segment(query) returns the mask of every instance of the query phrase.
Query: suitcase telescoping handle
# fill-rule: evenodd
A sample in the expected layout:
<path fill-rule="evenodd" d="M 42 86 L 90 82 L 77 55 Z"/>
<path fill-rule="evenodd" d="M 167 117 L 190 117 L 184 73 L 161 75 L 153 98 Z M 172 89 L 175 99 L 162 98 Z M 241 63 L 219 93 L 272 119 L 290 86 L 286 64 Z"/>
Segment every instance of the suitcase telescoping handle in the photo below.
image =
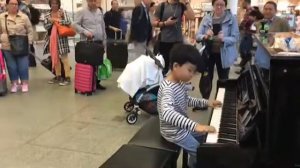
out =
<path fill-rule="evenodd" d="M 120 31 L 120 39 L 119 40 L 122 40 L 122 30 L 120 29 L 119 33 Z M 117 31 L 115 31 L 115 40 L 118 40 L 117 37 Z"/>

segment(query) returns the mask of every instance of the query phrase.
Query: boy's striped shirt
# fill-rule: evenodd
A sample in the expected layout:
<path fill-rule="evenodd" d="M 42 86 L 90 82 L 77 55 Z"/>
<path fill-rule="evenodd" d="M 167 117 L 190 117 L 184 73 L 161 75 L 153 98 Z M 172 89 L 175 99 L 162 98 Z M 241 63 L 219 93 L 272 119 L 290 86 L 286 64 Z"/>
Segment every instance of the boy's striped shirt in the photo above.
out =
<path fill-rule="evenodd" d="M 160 131 L 163 137 L 169 141 L 173 142 L 177 142 L 181 140 L 187 136 L 190 131 L 194 131 L 197 123 L 189 119 L 187 115 L 187 110 L 188 106 L 193 107 L 204 107 L 208 105 L 208 101 L 204 99 L 199 99 L 188 96 L 188 90 L 185 83 L 177 83 L 171 82 L 165 79 L 160 85 L 157 102 L 160 121 Z"/>

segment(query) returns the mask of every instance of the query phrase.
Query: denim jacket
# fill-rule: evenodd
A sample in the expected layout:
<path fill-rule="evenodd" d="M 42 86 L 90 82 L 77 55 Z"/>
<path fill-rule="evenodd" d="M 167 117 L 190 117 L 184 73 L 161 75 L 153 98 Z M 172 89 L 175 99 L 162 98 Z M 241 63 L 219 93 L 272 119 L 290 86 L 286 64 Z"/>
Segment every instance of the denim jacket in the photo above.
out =
<path fill-rule="evenodd" d="M 233 15 L 227 9 L 225 18 L 222 24 L 222 31 L 224 35 L 224 42 L 221 47 L 220 51 L 221 55 L 222 67 L 224 68 L 228 68 L 233 64 L 236 59 L 238 55 L 237 47 L 237 43 L 239 39 L 239 31 L 238 27 L 237 18 Z M 196 35 L 196 40 L 201 42 L 206 33 L 208 29 L 213 27 L 212 25 L 212 21 L 213 13 L 211 13 L 206 15 L 203 19 L 201 23 L 198 31 Z"/>

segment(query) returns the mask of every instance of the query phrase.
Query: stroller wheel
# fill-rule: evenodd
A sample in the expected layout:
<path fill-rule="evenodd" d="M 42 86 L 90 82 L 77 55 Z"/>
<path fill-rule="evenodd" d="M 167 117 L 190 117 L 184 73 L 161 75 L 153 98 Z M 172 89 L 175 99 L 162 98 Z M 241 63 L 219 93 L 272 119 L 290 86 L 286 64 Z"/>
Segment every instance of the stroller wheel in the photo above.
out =
<path fill-rule="evenodd" d="M 138 117 L 136 113 L 129 113 L 126 118 L 127 122 L 127 123 L 131 125 L 136 123 L 137 121 L 137 119 Z"/>
<path fill-rule="evenodd" d="M 126 102 L 124 105 L 124 110 L 127 112 L 131 112 L 134 108 L 134 104 L 130 102 Z"/>

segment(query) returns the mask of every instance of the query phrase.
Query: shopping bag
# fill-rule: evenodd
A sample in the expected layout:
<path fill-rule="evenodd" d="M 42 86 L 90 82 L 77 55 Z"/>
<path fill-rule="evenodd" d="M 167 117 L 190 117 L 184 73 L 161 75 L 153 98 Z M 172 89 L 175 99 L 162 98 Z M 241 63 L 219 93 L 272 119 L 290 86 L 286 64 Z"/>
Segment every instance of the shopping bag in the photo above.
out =
<path fill-rule="evenodd" d="M 110 60 L 106 58 L 105 58 L 103 62 L 103 64 L 98 67 L 98 80 L 105 80 L 110 78 L 112 74 L 112 64 Z"/>

